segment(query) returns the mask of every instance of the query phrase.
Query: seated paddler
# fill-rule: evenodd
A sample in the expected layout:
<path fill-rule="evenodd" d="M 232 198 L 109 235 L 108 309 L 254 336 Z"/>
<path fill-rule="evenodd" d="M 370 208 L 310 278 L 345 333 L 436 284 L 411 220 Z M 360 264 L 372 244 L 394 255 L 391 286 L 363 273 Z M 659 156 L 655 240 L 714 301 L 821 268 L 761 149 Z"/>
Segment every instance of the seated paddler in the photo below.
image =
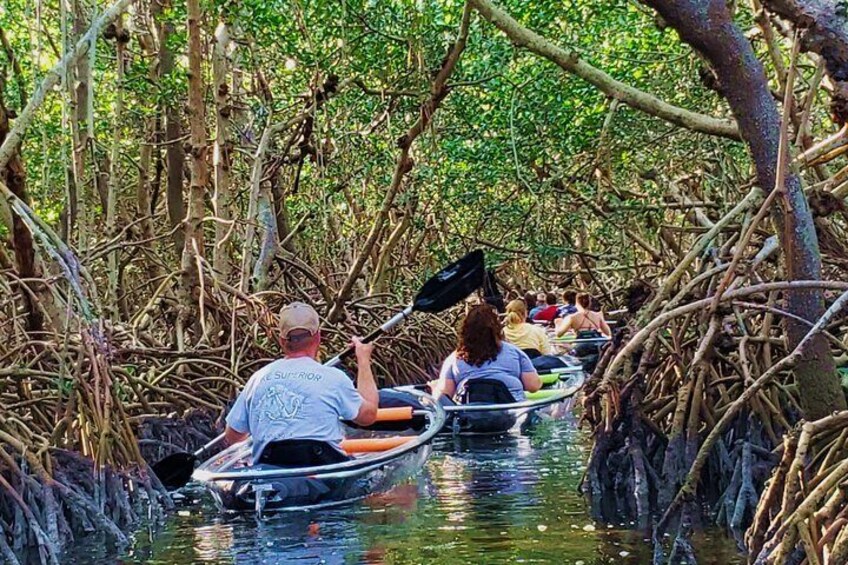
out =
<path fill-rule="evenodd" d="M 532 359 L 544 355 L 552 354 L 552 348 L 546 332 L 542 327 L 527 322 L 527 307 L 524 300 L 517 299 L 510 302 L 507 306 L 503 333 L 506 341 L 518 347 Z"/>
<path fill-rule="evenodd" d="M 587 334 L 587 337 L 600 337 L 611 338 L 611 331 L 609 326 L 606 322 L 602 313 L 591 310 L 592 296 L 587 293 L 581 293 L 576 296 L 576 311 L 556 324 L 556 337 L 561 337 L 570 332 L 575 332 L 579 337 L 581 333 Z"/>
<path fill-rule="evenodd" d="M 285 356 L 265 366 L 251 376 L 226 418 L 226 440 L 231 444 L 252 437 L 252 460 L 254 464 L 264 463 L 285 467 L 298 467 L 338 463 L 348 459 L 339 446 L 343 438 L 342 418 L 366 426 L 375 422 L 379 400 L 371 366 L 372 345 L 353 338 L 358 370 L 356 388 L 345 373 L 338 369 L 321 365 L 318 360 L 321 337 L 319 316 L 311 306 L 297 301 L 284 307 L 279 314 L 279 343 Z"/>
<path fill-rule="evenodd" d="M 500 322 L 494 310 L 489 305 L 478 305 L 469 310 L 459 327 L 457 348 L 444 360 L 438 380 L 430 382 L 434 394 L 452 397 L 460 403 L 475 402 L 507 403 L 525 400 L 525 391 L 534 392 L 541 388 L 541 381 L 527 354 L 513 344 L 504 341 Z"/>

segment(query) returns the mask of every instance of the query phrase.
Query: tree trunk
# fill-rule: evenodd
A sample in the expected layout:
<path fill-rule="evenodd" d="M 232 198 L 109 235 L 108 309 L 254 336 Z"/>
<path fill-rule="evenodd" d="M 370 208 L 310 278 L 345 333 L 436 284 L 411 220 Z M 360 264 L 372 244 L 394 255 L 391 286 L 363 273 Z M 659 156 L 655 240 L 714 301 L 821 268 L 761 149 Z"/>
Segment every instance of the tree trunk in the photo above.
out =
<path fill-rule="evenodd" d="M 369 295 L 373 295 L 382 293 L 386 291 L 386 279 L 388 267 L 391 260 L 392 254 L 403 236 L 412 224 L 412 215 L 415 210 L 407 209 L 402 218 L 398 221 L 381 250 L 375 267 L 370 286 Z"/>
<path fill-rule="evenodd" d="M 287 187 L 280 182 L 280 176 L 278 172 L 271 180 L 271 192 L 273 199 L 276 223 L 276 232 L 281 243 L 285 241 L 284 249 L 292 253 L 296 253 L 296 247 L 294 243 L 294 238 L 288 238 L 291 231 L 288 212 L 286 205 L 286 193 Z M 297 188 L 303 166 L 303 161 L 301 158 L 295 165 L 294 171 L 291 175 L 292 181 L 291 186 L 294 192 Z"/>
<path fill-rule="evenodd" d="M 214 193 L 212 201 L 216 218 L 215 227 L 215 244 L 213 252 L 213 267 L 225 279 L 230 272 L 230 244 L 224 243 L 224 239 L 230 231 L 231 214 L 230 174 L 233 144 L 230 138 L 230 119 L 231 109 L 228 77 L 230 73 L 228 56 L 228 52 L 233 44 L 230 39 L 228 26 L 222 17 L 215 31 L 215 39 L 212 62 L 216 113 L 216 131 L 213 155 L 214 177 Z"/>
<path fill-rule="evenodd" d="M 91 138 L 91 116 L 89 115 L 91 70 L 88 56 L 83 56 L 77 60 L 75 81 L 70 83 L 72 90 L 72 113 L 71 111 L 73 182 L 75 201 L 71 223 L 77 227 L 77 247 L 81 250 L 86 249 L 88 233 L 87 191 L 85 176 L 85 164 Z M 81 0 L 73 0 L 73 40 L 79 40 L 87 30 L 87 24 Z M 74 241 L 73 231 L 69 231 L 69 240 Z"/>
<path fill-rule="evenodd" d="M 268 274 L 277 250 L 278 240 L 277 227 L 273 208 L 270 184 L 266 179 L 262 184 L 258 202 L 257 212 L 255 220 L 260 228 L 261 237 L 259 255 L 254 265 L 253 274 L 253 287 L 256 292 L 267 290 L 269 282 Z"/>
<path fill-rule="evenodd" d="M 835 121 L 841 125 L 848 122 L 848 11 L 844 2 L 829 0 L 760 0 L 769 11 L 792 22 L 797 30 L 801 31 L 801 48 L 805 51 L 815 52 L 823 58 L 826 71 L 834 86 L 832 97 L 831 110 Z"/>
<path fill-rule="evenodd" d="M 206 160 L 208 148 L 206 140 L 204 96 L 202 70 L 203 56 L 201 38 L 201 17 L 200 0 L 187 0 L 188 50 L 189 71 L 188 80 L 188 113 L 190 129 L 190 167 L 191 175 L 187 213 L 184 224 L 185 238 L 181 264 L 182 285 L 181 294 L 181 316 L 184 322 L 183 327 L 194 320 L 195 307 L 200 299 L 199 292 L 201 272 L 199 272 L 198 257 L 203 258 L 204 254 L 203 218 L 204 214 L 206 186 L 208 181 L 208 173 Z"/>
<path fill-rule="evenodd" d="M 153 238 L 155 234 L 153 220 L 154 208 L 152 200 L 152 187 L 150 175 L 150 171 L 154 153 L 154 143 L 160 140 L 158 132 L 161 122 L 158 106 L 157 113 L 149 117 L 145 120 L 143 140 L 139 150 L 139 175 L 136 190 L 136 214 L 140 219 L 139 228 L 141 240 L 149 242 L 143 245 L 152 253 L 154 247 Z M 153 84 L 158 83 L 160 76 L 158 56 L 152 34 L 142 30 L 143 21 L 135 26 L 139 31 L 137 35 L 141 46 L 148 59 L 149 68 L 148 77 Z M 159 275 L 159 264 L 155 261 L 145 261 L 148 280 L 155 280 Z M 155 22 L 154 11 L 158 6 L 158 2 L 150 2 L 150 20 Z"/>
<path fill-rule="evenodd" d="M 713 67 L 719 80 L 721 92 L 728 102 L 750 151 L 756 168 L 758 185 L 768 192 L 776 189 L 780 120 L 776 104 L 769 90 L 765 73 L 750 44 L 731 18 L 724 0 L 643 0 L 676 29 L 682 39 L 703 54 Z M 776 200 L 773 215 L 783 251 L 785 276 L 789 280 L 819 280 L 821 276 L 821 260 L 813 220 L 797 174 L 786 174 L 783 190 Z M 820 335 L 812 340 L 795 369 L 802 406 L 807 419 L 818 419 L 846 406 L 826 339 Z M 786 294 L 786 310 L 809 321 L 816 321 L 825 311 L 822 290 L 793 290 Z M 789 349 L 794 348 L 808 331 L 809 327 L 787 317 L 786 324 Z"/>
<path fill-rule="evenodd" d="M 183 222 L 185 215 L 185 207 L 183 189 L 185 154 L 183 147 L 181 117 L 176 100 L 167 100 L 165 108 L 165 134 L 167 175 L 166 204 L 170 227 L 174 230 L 174 243 L 177 255 L 180 256 L 184 247 L 185 238 Z M 168 45 L 169 39 L 174 33 L 174 24 L 161 14 L 170 8 L 170 0 L 163 0 L 159 2 L 151 2 L 151 11 L 158 23 L 159 47 L 159 76 L 166 76 L 173 72 L 175 64 L 174 54 Z"/>
<path fill-rule="evenodd" d="M 124 103 L 123 98 L 124 61 L 125 46 L 129 36 L 124 36 L 122 20 L 120 16 L 115 23 L 116 32 L 115 36 L 116 56 L 116 78 L 113 123 L 113 137 L 109 164 L 108 187 L 106 202 L 106 229 L 107 239 L 110 240 L 116 236 L 116 216 L 118 192 L 118 173 L 120 160 L 121 124 Z M 116 247 L 108 255 L 108 280 L 107 307 L 110 314 L 115 320 L 120 319 L 120 312 L 118 308 L 118 251 Z"/>
<path fill-rule="evenodd" d="M 17 274 L 21 279 L 33 279 L 42 277 L 36 261 L 35 247 L 31 233 L 21 218 L 12 211 L 11 235 Z M 4 182 L 14 194 L 26 204 L 31 205 L 26 189 L 26 172 L 20 157 L 19 148 L 9 161 L 5 168 L 0 168 L 0 181 Z M 44 317 L 36 301 L 26 289 L 20 288 L 20 293 L 27 310 L 27 331 L 41 332 L 45 323 Z M 0 145 L 5 140 L 9 130 L 9 119 L 3 98 L 3 92 L 0 90 Z M 36 290 L 34 284 L 32 290 Z M 44 286 L 36 283 L 39 287 Z"/>

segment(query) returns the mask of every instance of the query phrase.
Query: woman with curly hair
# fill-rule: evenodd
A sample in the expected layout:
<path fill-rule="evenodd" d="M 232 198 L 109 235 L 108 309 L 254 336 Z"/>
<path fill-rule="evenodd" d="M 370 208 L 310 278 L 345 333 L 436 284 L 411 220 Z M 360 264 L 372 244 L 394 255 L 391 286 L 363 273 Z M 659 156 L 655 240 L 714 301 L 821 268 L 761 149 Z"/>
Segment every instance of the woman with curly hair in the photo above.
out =
<path fill-rule="evenodd" d="M 481 379 L 492 379 L 500 381 L 507 387 L 516 402 L 524 400 L 524 391 L 533 392 L 541 389 L 541 381 L 528 356 L 516 346 L 504 341 L 501 326 L 497 315 L 489 305 L 480 305 L 471 308 L 462 322 L 458 334 L 458 345 L 456 350 L 447 357 L 442 366 L 439 379 L 430 383 L 433 393 L 453 396 L 459 386 L 466 380 Z"/>

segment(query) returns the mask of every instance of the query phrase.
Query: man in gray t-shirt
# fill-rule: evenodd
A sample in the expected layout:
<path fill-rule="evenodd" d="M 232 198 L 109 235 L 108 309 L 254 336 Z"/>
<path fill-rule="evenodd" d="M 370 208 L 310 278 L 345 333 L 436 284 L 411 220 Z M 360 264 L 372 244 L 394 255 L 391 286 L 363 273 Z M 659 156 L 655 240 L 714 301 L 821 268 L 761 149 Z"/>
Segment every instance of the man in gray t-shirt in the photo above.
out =
<path fill-rule="evenodd" d="M 285 357 L 267 365 L 252 375 L 227 416 L 226 438 L 230 444 L 253 436 L 252 458 L 256 464 L 265 448 L 271 442 L 286 440 L 311 440 L 325 442 L 338 449 L 343 438 L 340 419 L 352 420 L 361 425 L 369 425 L 375 421 L 379 398 L 371 367 L 371 354 L 374 346 L 354 339 L 358 370 L 357 389 L 342 371 L 322 365 L 316 360 L 321 340 L 318 315 L 313 308 L 303 303 L 295 302 L 283 308 L 280 314 L 279 338 Z"/>

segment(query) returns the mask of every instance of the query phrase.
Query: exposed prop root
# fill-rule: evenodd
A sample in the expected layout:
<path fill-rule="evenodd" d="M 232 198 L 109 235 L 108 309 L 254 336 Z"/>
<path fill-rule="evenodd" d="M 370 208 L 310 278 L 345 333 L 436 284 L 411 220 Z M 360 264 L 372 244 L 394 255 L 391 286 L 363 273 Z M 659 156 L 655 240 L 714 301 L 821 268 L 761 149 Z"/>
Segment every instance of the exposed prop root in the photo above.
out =
<path fill-rule="evenodd" d="M 206 294 L 206 326 L 218 328 L 219 341 L 199 348 L 181 350 L 169 327 L 175 304 L 166 301 L 145 310 L 133 324 L 111 325 L 97 319 L 75 318 L 66 336 L 31 336 L 14 324 L 0 327 L 0 378 L 6 387 L 0 393 L 0 554 L 6 560 L 35 552 L 41 562 L 59 563 L 62 550 L 69 542 L 91 532 L 100 532 L 111 545 L 121 548 L 127 543 L 126 530 L 148 516 L 157 518 L 174 505 L 169 496 L 147 465 L 177 450 L 195 450 L 221 431 L 224 411 L 252 372 L 280 355 L 275 334 L 275 311 L 298 297 L 275 291 L 252 296 L 241 295 L 232 311 L 231 292 L 213 287 Z M 374 365 L 382 387 L 427 380 L 452 346 L 452 327 L 437 318 L 416 319 L 385 339 L 386 345 L 376 349 Z M 326 352 L 341 350 L 352 335 L 364 335 L 400 308 L 367 300 L 350 305 L 346 322 L 324 330 Z M 0 305 L 0 320 L 15 320 L 17 304 L 14 299 Z"/>
<path fill-rule="evenodd" d="M 150 498 L 149 481 L 138 478 L 144 474 L 117 471 L 110 467 L 103 468 L 98 479 L 92 460 L 70 451 L 52 450 L 49 457 L 53 471 L 52 476 L 28 473 L 26 460 L 5 453 L 0 469 L 0 541 L 0 548 L 5 560 L 15 563 L 18 555 L 25 555 L 34 549 L 43 563 L 62 563 L 61 551 L 69 543 L 85 535 L 96 531 L 104 534 L 107 543 L 117 548 L 123 548 L 128 541 L 124 530 L 137 524 L 142 515 L 139 511 L 143 508 L 160 508 L 171 503 L 166 493 L 161 492 Z"/>
<path fill-rule="evenodd" d="M 753 562 L 759 564 L 798 562 L 805 560 L 809 563 L 844 563 L 846 558 L 846 526 L 848 522 L 848 498 L 844 487 L 848 484 L 848 435 L 845 431 L 848 420 L 848 410 L 816 421 L 803 424 L 799 435 L 788 436 L 784 444 L 784 452 L 780 463 L 775 469 L 765 494 L 757 507 L 756 518 L 747 534 L 746 539 Z"/>
<path fill-rule="evenodd" d="M 655 563 L 695 562 L 688 537 L 704 516 L 703 509 L 711 509 L 718 524 L 724 526 L 742 551 L 749 550 L 762 563 L 798 562 L 811 554 L 821 562 L 830 551 L 844 552 L 847 545 L 840 529 L 848 523 L 848 510 L 842 512 L 843 495 L 838 485 L 847 479 L 848 464 L 843 464 L 846 434 L 838 427 L 839 415 L 805 426 L 797 444 L 792 434 L 781 440 L 800 417 L 791 369 L 808 341 L 841 318 L 847 294 L 840 296 L 795 349 L 780 359 L 781 340 L 771 339 L 774 313 L 783 314 L 775 307 L 746 309 L 718 307 L 717 316 L 695 327 L 698 310 L 685 307 L 654 319 L 652 330 L 635 334 L 639 347 L 632 341 L 612 344 L 587 385 L 585 420 L 594 428 L 594 443 L 583 484 L 597 519 L 609 522 L 631 522 L 646 530 L 656 516 L 661 517 L 654 529 Z M 758 304 L 774 305 L 777 295 L 768 291 L 758 296 Z M 722 299 L 732 303 L 734 296 L 748 292 L 743 286 L 728 291 Z M 817 437 L 821 448 L 811 448 L 812 435 Z M 776 468 L 776 476 L 766 485 L 769 474 Z M 840 289 L 840 282 L 824 283 Z M 764 359 L 779 359 L 767 364 Z"/>

